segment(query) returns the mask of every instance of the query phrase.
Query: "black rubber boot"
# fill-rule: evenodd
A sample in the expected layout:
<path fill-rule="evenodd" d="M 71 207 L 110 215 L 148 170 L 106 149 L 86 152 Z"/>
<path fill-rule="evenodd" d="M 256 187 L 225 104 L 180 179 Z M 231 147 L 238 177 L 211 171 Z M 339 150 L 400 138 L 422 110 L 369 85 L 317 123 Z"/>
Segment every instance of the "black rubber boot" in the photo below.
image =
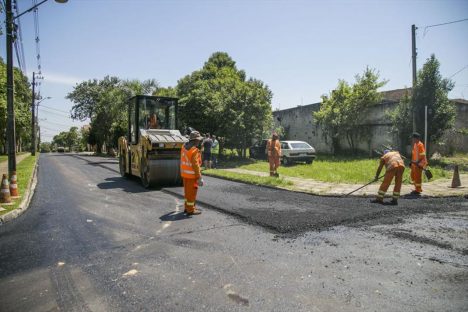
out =
<path fill-rule="evenodd" d="M 375 198 L 377 199 L 374 199 L 369 202 L 374 203 L 382 204 L 383 205 L 384 204 L 382 199 L 381 199 Z"/>

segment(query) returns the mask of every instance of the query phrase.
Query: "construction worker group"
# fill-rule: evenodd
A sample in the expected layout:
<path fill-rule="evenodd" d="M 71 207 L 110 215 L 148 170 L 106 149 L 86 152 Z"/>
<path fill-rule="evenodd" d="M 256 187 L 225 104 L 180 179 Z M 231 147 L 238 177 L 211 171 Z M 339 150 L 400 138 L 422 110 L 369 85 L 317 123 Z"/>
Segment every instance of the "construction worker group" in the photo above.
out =
<path fill-rule="evenodd" d="M 386 171 L 382 184 L 381 184 L 376 198 L 370 202 L 383 204 L 385 195 L 394 177 L 395 178 L 395 182 L 392 196 L 391 205 L 397 205 L 400 194 L 405 166 L 403 156 L 398 151 L 384 150 L 381 160 L 374 179 L 375 181 L 379 180 L 380 172 L 385 165 Z M 422 174 L 425 169 L 429 175 L 431 171 L 427 171 L 428 163 L 426 156 L 425 147 L 421 139 L 420 134 L 415 132 L 412 136 L 412 146 L 413 144 L 411 162 L 409 163 L 411 170 L 411 180 L 415 188 L 410 194 L 414 196 L 420 196 L 422 192 Z"/>

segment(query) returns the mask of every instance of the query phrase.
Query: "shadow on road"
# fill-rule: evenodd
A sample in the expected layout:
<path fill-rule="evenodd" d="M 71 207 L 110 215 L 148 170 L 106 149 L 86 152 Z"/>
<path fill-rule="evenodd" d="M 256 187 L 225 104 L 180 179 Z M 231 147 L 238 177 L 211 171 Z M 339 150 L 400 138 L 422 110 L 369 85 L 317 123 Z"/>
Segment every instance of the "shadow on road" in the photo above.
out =
<path fill-rule="evenodd" d="M 161 216 L 160 219 L 162 221 L 177 221 L 187 219 L 191 217 L 187 215 L 183 212 L 178 212 L 174 211 Z"/>
<path fill-rule="evenodd" d="M 137 178 L 130 178 L 128 179 L 120 177 L 105 178 L 106 182 L 98 183 L 97 186 L 98 188 L 106 190 L 111 189 L 121 189 L 126 192 L 133 193 L 139 193 L 150 192 L 156 190 L 160 190 L 156 188 L 150 189 L 146 189 L 138 183 Z"/>

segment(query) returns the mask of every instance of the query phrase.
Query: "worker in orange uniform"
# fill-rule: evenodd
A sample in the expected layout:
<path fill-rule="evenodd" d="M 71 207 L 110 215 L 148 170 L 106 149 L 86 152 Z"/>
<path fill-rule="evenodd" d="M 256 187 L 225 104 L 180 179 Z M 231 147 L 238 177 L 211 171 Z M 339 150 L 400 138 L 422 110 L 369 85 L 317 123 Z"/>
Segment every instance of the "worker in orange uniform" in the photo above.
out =
<path fill-rule="evenodd" d="M 200 151 L 198 147 L 203 138 L 198 131 L 192 131 L 189 136 L 189 142 L 184 144 L 181 150 L 181 155 L 180 170 L 183 181 L 184 188 L 185 206 L 184 212 L 188 215 L 196 215 L 201 214 L 200 210 L 196 209 L 195 204 L 198 187 L 203 185 L 203 180 L 201 176 L 201 171 L 200 167 L 201 163 L 201 158 Z"/>
<path fill-rule="evenodd" d="M 282 156 L 281 147 L 278 134 L 274 133 L 273 132 L 271 140 L 270 138 L 267 143 L 266 148 L 266 154 L 267 154 L 270 167 L 270 176 L 280 177 L 277 171 L 277 170 L 280 164 L 280 157 Z"/>
<path fill-rule="evenodd" d="M 425 147 L 422 141 L 420 140 L 421 138 L 420 134 L 415 132 L 412 136 L 413 150 L 412 148 L 411 171 L 411 179 L 415 187 L 415 191 L 414 189 L 410 194 L 420 196 L 422 189 L 422 173 L 424 169 L 428 166 L 428 162 L 426 156 L 426 152 Z"/>
<path fill-rule="evenodd" d="M 394 186 L 392 200 L 390 204 L 394 205 L 398 205 L 398 199 L 400 195 L 401 188 L 403 175 L 405 168 L 404 162 L 399 152 L 395 151 L 385 150 L 381 158 L 380 163 L 375 176 L 375 181 L 377 181 L 379 177 L 381 171 L 384 165 L 386 166 L 386 172 L 382 183 L 379 189 L 378 193 L 377 198 L 370 202 L 375 203 L 384 204 L 383 200 L 386 193 L 394 177 L 395 177 L 395 184 Z"/>

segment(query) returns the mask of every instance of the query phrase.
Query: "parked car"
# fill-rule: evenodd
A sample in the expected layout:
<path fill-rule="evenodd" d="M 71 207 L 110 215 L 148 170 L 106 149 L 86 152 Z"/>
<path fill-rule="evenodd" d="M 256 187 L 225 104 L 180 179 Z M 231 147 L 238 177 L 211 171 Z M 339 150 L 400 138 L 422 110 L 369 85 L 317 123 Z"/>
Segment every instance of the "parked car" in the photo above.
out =
<path fill-rule="evenodd" d="M 307 164 L 311 164 L 316 157 L 316 152 L 314 148 L 307 143 L 302 141 L 280 141 L 282 150 L 282 156 L 281 160 L 283 164 L 287 165 L 299 161 L 303 161 L 307 163 Z"/>
<path fill-rule="evenodd" d="M 66 152 L 65 151 L 65 148 L 63 147 L 57 147 L 57 152 L 62 153 Z"/>
<path fill-rule="evenodd" d="M 265 151 L 268 139 L 264 139 L 263 140 L 257 141 L 254 145 L 249 148 L 250 156 L 250 158 L 267 160 L 267 156 L 265 152 Z"/>

